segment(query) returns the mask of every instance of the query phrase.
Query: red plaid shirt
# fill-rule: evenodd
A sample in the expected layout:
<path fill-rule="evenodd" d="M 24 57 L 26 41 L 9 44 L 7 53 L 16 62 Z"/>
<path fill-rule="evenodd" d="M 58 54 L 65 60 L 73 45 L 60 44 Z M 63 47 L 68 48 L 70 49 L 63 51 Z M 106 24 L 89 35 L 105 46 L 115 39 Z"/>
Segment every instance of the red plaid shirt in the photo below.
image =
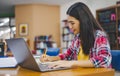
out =
<path fill-rule="evenodd" d="M 93 48 L 91 49 L 90 50 L 89 58 L 96 68 L 97 67 L 111 67 L 111 56 L 109 43 L 106 35 L 103 31 L 97 30 L 95 33 L 95 40 Z M 81 35 L 76 35 L 73 40 L 71 46 L 67 49 L 66 53 L 60 54 L 59 56 L 63 61 L 63 59 L 66 60 L 77 60 L 77 56 L 79 51 L 79 49 L 81 45 L 79 44 L 81 44 L 79 36 Z"/>

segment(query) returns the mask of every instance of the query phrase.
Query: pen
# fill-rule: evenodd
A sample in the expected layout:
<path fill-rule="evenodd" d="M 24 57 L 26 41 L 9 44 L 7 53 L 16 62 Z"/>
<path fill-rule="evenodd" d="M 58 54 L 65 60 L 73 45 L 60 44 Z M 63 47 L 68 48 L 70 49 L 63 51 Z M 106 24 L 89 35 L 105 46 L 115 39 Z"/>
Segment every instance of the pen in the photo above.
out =
<path fill-rule="evenodd" d="M 46 57 L 47 49 L 48 48 L 45 48 L 44 57 Z"/>

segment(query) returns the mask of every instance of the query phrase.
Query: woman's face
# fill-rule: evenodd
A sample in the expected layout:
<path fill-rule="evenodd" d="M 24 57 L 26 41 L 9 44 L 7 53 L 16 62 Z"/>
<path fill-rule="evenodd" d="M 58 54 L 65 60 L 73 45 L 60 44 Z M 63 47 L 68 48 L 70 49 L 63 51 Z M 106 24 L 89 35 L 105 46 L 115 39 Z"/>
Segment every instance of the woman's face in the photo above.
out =
<path fill-rule="evenodd" d="M 80 33 L 80 23 L 77 19 L 73 17 L 68 15 L 68 25 L 71 31 L 76 35 L 76 34 Z"/>

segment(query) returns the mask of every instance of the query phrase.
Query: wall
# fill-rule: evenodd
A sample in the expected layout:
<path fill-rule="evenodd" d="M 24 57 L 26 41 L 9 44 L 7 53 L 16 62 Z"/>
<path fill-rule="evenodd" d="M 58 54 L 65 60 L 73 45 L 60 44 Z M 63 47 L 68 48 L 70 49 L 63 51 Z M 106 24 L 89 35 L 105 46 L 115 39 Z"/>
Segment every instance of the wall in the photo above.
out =
<path fill-rule="evenodd" d="M 82 2 L 86 4 L 90 9 L 94 16 L 96 15 L 96 9 L 98 9 L 111 6 L 117 4 L 115 3 L 119 0 L 75 0 L 73 1 L 72 1 L 68 3 L 61 5 L 60 11 L 60 15 L 61 19 L 60 20 L 66 19 L 66 12 L 69 7 L 76 2 Z"/>
<path fill-rule="evenodd" d="M 29 26 L 29 32 L 28 36 L 25 37 L 29 39 L 30 39 L 30 46 L 33 51 L 34 45 L 34 38 L 35 36 L 44 35 L 52 35 L 54 40 L 57 42 L 58 46 L 60 46 L 60 26 L 59 28 L 60 24 L 60 7 L 58 6 L 47 5 L 39 4 L 29 4 L 27 5 L 16 5 L 15 9 L 15 13 L 16 25 L 17 26 L 16 30 L 17 34 L 16 32 L 16 37 L 23 37 L 19 35 L 19 24 L 23 23 L 27 23 Z"/>

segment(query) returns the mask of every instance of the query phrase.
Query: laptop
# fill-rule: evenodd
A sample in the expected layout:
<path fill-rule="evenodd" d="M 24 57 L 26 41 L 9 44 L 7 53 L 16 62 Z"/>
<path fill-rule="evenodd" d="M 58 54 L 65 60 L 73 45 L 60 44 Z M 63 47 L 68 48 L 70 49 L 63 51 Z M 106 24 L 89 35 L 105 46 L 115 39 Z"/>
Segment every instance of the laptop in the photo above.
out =
<path fill-rule="evenodd" d="M 27 45 L 24 39 L 22 38 L 15 38 L 11 39 L 6 39 L 6 42 L 8 46 L 8 49 L 9 47 L 12 52 L 18 64 L 19 65 L 24 68 L 31 69 L 32 70 L 44 72 L 48 71 L 57 70 L 68 69 L 66 68 L 62 68 L 64 67 L 60 68 L 54 68 L 56 69 L 51 68 L 48 68 L 49 63 L 48 65 L 48 63 L 44 63 L 44 64 L 40 62 L 40 60 L 35 59 L 35 58 L 32 54 Z"/>

